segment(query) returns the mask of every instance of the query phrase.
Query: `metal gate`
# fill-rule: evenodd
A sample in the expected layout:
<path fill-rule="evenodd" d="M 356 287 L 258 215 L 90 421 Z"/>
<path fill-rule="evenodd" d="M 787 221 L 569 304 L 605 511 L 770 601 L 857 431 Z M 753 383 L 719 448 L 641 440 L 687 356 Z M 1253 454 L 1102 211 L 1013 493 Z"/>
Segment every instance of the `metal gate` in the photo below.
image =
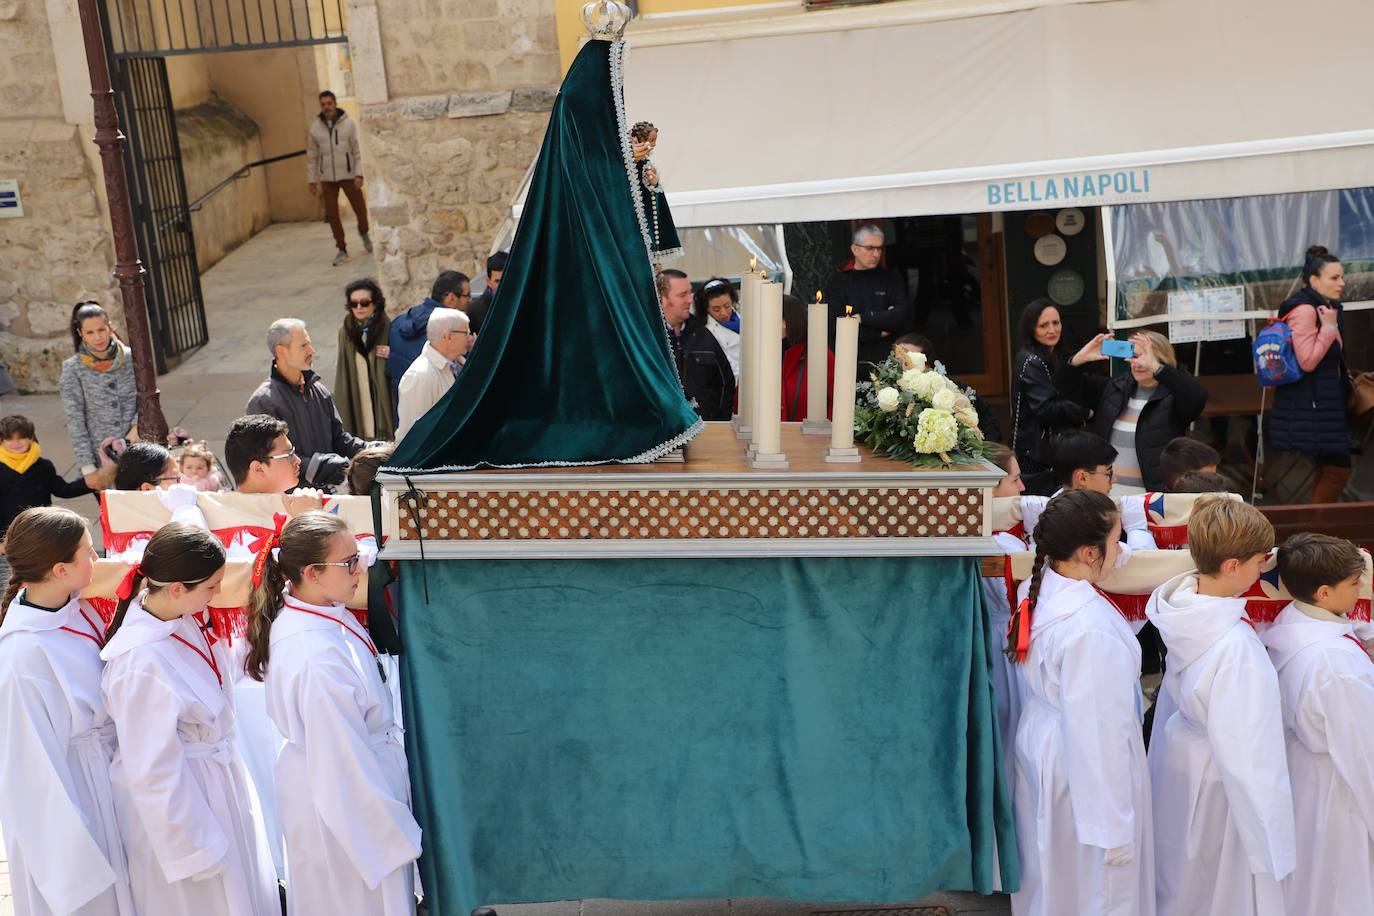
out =
<path fill-rule="evenodd" d="M 107 55 L 110 60 L 120 126 L 126 137 L 125 160 L 140 257 L 147 272 L 146 295 L 158 373 L 162 373 L 209 339 L 174 111 L 172 107 L 165 57 L 242 50 L 304 47 L 346 42 L 343 0 L 192 0 L 188 11 L 184 0 L 99 0 L 99 8 Z M 302 152 L 249 163 L 237 173 Z"/>
<path fill-rule="evenodd" d="M 120 121 L 129 140 L 124 151 L 141 257 L 146 269 L 149 316 L 159 374 L 208 340 L 207 324 L 176 125 L 165 61 L 162 57 L 121 58 L 117 63 L 115 94 Z"/>

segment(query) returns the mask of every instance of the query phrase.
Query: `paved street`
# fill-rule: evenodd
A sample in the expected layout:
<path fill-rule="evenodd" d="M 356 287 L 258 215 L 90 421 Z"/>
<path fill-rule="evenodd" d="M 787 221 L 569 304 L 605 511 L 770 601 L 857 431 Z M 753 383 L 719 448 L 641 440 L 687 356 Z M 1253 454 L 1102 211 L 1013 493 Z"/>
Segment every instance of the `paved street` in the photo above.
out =
<path fill-rule="evenodd" d="M 343 267 L 330 267 L 333 248 L 324 224 L 275 224 L 214 266 L 202 278 L 209 329 L 209 343 L 160 380 L 163 408 L 170 424 L 183 426 L 197 439 L 204 438 L 220 456 L 227 427 L 242 411 L 249 394 L 265 375 L 269 361 L 264 338 L 266 327 L 277 317 L 297 317 L 307 321 L 316 348 L 315 370 L 332 387 L 337 347 L 337 330 L 343 318 L 343 286 L 355 278 L 376 274 L 375 262 L 360 250 Z M 820 907 L 777 901 L 751 899 L 730 901 L 665 902 L 660 903 L 589 901 L 497 907 L 497 916 L 713 916 L 718 913 L 745 916 L 800 916 L 814 912 L 832 913 L 863 908 L 831 906 Z M 35 421 L 45 454 L 70 478 L 76 473 L 60 401 L 56 394 L 10 396 L 0 399 L 0 413 L 23 413 Z M 1008 914 L 1007 898 L 960 894 L 942 894 L 919 902 L 921 907 L 944 907 L 949 914 Z M 0 860 L 0 916 L 12 914 L 7 864 Z M 96 501 L 88 497 L 62 503 L 95 520 Z M 400 303 L 388 309 L 393 313 L 414 303 Z M 938 909 L 903 911 L 937 914 Z"/>

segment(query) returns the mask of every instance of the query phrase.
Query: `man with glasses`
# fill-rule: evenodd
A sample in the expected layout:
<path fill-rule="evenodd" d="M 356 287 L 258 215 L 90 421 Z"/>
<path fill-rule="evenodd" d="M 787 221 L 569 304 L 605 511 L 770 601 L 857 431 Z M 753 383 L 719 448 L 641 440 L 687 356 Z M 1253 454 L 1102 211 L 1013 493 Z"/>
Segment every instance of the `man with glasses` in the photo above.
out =
<path fill-rule="evenodd" d="M 447 270 L 440 273 L 433 284 L 429 297 L 392 321 L 389 341 L 390 351 L 387 362 L 387 373 L 391 383 L 393 403 L 399 407 L 399 384 L 401 379 L 423 350 L 427 338 L 426 329 L 431 313 L 438 308 L 447 308 L 466 312 L 472 300 L 469 277 L 457 271 Z"/>
<path fill-rule="evenodd" d="M 404 374 L 399 385 L 399 395 L 397 441 L 401 440 L 415 423 L 437 403 L 452 386 L 470 348 L 472 339 L 468 318 L 462 311 L 438 307 L 431 312 L 427 325 L 427 340 L 420 354 Z"/>
<path fill-rule="evenodd" d="M 867 378 L 870 368 L 864 363 L 875 364 L 886 358 L 894 339 L 911 330 L 912 311 L 905 283 L 898 273 L 880 266 L 884 249 L 884 232 L 877 225 L 866 224 L 854 232 L 850 249 L 853 259 L 852 269 L 838 271 L 826 281 L 823 294 L 830 311 L 829 329 L 832 348 L 834 343 L 835 319 L 845 315 L 847 305 L 860 317 L 858 356 L 858 378 Z"/>
<path fill-rule="evenodd" d="M 300 456 L 303 480 L 307 485 L 324 488 L 342 483 L 349 458 L 369 443 L 345 431 L 329 390 L 311 369 L 315 352 L 304 322 L 292 317 L 274 321 L 267 331 L 267 345 L 274 358 L 269 376 L 250 397 L 244 412 L 248 414 L 267 414 L 285 422 Z"/>

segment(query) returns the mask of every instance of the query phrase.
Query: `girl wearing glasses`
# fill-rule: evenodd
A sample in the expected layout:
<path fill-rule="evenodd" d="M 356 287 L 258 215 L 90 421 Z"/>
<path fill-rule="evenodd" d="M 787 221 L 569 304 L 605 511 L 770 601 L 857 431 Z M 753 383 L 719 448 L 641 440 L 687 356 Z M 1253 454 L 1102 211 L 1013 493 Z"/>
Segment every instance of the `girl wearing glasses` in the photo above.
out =
<path fill-rule="evenodd" d="M 171 514 L 170 521 L 183 523 L 208 530 L 209 525 L 197 503 L 197 488 L 180 482 L 181 472 L 177 460 L 167 448 L 154 442 L 142 441 L 130 444 L 120 456 L 113 487 L 120 491 L 152 491 Z M 143 555 L 151 536 L 141 532 L 127 538 L 107 539 L 105 546 L 107 558 L 136 563 Z M 102 500 L 101 511 L 106 530 L 110 530 L 106 503 Z"/>
<path fill-rule="evenodd" d="M 159 529 L 117 590 L 120 601 L 101 656 L 106 662 L 101 691 L 117 732 L 119 747 L 110 770 L 116 810 L 128 855 L 130 882 L 137 911 L 144 916 L 275 916 L 280 912 L 271 857 L 257 810 L 255 794 L 232 738 L 235 715 L 229 659 L 201 617 L 219 591 L 225 570 L 224 549 L 209 531 L 173 522 Z"/>
<path fill-rule="evenodd" d="M 276 557 L 268 550 L 258 559 L 263 574 L 253 589 L 248 630 L 247 675 L 265 682 L 269 715 L 287 741 L 275 764 L 278 806 L 287 852 L 288 909 L 296 916 L 327 916 L 347 912 L 400 916 L 415 913 L 414 864 L 421 850 L 421 831 L 411 812 L 407 764 L 393 703 L 374 642 L 347 606 L 357 595 L 363 571 L 355 536 L 337 515 L 310 511 L 285 523 Z"/>

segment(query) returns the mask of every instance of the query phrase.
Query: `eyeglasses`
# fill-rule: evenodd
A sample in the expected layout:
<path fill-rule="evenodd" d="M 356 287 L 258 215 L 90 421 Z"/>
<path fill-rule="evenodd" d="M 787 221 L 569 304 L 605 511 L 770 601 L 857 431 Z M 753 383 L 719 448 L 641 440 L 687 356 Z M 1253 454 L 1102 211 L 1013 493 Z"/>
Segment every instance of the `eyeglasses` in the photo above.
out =
<path fill-rule="evenodd" d="M 294 446 L 286 452 L 277 454 L 270 454 L 266 456 L 264 460 L 270 461 L 274 460 L 295 458 L 297 452 Z"/>
<path fill-rule="evenodd" d="M 345 569 L 348 574 L 352 574 L 356 572 L 360 563 L 360 555 L 356 553 L 343 561 L 331 562 L 323 562 L 310 564 L 317 567 L 340 567 Z"/>
<path fill-rule="evenodd" d="M 350 301 L 350 308 L 362 308 L 371 307 L 374 303 L 371 298 L 363 300 L 356 300 Z"/>
<path fill-rule="evenodd" d="M 1104 475 L 1109 479 L 1114 478 L 1114 466 L 1108 465 L 1105 470 L 1095 470 L 1088 472 L 1089 476 L 1098 475 Z"/>
<path fill-rule="evenodd" d="M 155 479 L 158 484 L 169 481 L 179 481 L 181 475 L 173 475 L 171 476 L 162 476 Z"/>
<path fill-rule="evenodd" d="M 873 253 L 879 253 L 884 250 L 884 246 L 880 245 L 857 245 L 856 243 L 855 247 Z"/>

